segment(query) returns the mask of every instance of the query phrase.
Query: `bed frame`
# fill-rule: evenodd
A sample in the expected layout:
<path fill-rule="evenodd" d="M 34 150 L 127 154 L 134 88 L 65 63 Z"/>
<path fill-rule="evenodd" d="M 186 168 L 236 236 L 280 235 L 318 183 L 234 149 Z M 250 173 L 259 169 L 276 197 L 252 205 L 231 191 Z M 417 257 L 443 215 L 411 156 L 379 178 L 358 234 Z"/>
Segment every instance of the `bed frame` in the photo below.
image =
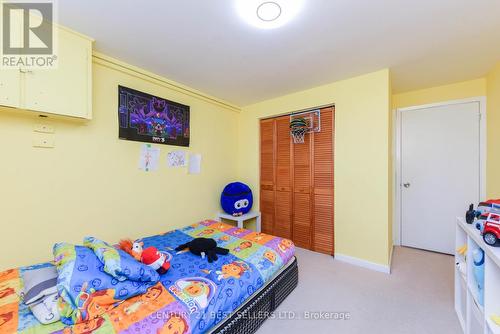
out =
<path fill-rule="evenodd" d="M 229 317 L 210 332 L 212 334 L 248 334 L 255 333 L 262 324 L 292 291 L 294 290 L 298 283 L 298 269 L 297 260 L 295 257 L 289 265 L 267 285 L 259 291 Z"/>

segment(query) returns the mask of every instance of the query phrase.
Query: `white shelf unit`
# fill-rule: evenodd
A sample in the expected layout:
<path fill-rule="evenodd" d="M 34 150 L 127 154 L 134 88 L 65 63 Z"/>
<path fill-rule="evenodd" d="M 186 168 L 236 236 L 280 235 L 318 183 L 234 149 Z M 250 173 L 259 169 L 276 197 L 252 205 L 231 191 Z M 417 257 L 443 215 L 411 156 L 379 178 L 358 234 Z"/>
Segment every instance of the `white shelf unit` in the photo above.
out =
<path fill-rule="evenodd" d="M 462 328 L 465 334 L 500 334 L 500 326 L 495 324 L 491 319 L 492 315 L 500 316 L 500 247 L 491 247 L 484 242 L 480 233 L 473 224 L 471 225 L 467 224 L 463 218 L 457 218 L 456 237 L 456 250 L 467 244 L 467 251 L 465 256 L 459 254 L 455 250 L 455 263 L 464 263 L 466 269 L 464 273 L 455 265 L 455 309 Z M 485 253 L 484 307 L 478 303 L 478 289 L 473 271 L 473 266 L 472 253 L 476 248 L 481 248 Z"/>

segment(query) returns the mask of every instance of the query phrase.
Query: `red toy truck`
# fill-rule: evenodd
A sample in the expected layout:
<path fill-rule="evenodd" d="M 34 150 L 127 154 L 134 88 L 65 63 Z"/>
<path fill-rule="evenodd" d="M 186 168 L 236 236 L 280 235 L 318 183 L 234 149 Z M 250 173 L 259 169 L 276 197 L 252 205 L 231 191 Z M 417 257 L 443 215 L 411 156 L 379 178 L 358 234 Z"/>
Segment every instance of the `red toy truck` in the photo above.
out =
<path fill-rule="evenodd" d="M 493 246 L 497 243 L 498 240 L 500 240 L 500 215 L 496 214 L 489 214 L 489 219 L 486 220 L 484 224 L 483 233 L 483 239 L 488 245 Z"/>

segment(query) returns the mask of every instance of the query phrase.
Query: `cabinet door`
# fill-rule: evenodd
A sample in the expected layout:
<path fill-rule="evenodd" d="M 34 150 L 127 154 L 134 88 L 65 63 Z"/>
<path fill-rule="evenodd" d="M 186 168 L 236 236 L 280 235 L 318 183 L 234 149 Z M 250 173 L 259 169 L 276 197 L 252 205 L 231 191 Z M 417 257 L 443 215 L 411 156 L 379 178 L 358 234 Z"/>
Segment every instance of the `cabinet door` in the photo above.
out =
<path fill-rule="evenodd" d="M 293 222 L 292 226 L 293 230 L 293 242 L 299 247 L 310 249 L 311 247 L 312 228 L 311 215 L 311 159 L 311 148 L 312 143 L 310 134 L 306 134 L 304 140 L 304 144 L 293 144 L 293 180 L 294 184 L 293 189 Z"/>
<path fill-rule="evenodd" d="M 275 173 L 274 150 L 275 123 L 273 119 L 263 120 L 260 123 L 260 209 L 262 216 L 262 231 L 265 233 L 273 234 L 275 209 L 274 204 L 274 185 Z"/>
<path fill-rule="evenodd" d="M 20 107 L 20 89 L 21 85 L 20 78 L 21 73 L 20 73 L 19 69 L 0 69 L 0 105 L 4 106 L 13 107 Z"/>
<path fill-rule="evenodd" d="M 91 104 L 91 42 L 88 40 L 66 30 L 59 28 L 58 33 L 58 56 L 57 60 L 58 64 L 56 69 L 46 69 L 34 70 L 26 73 L 24 89 L 25 95 L 25 101 L 24 106 L 26 109 L 82 118 L 90 118 Z"/>
<path fill-rule="evenodd" d="M 275 217 L 274 234 L 279 237 L 291 239 L 292 237 L 291 225 L 292 205 L 292 193 L 287 191 L 275 191 Z"/>
<path fill-rule="evenodd" d="M 321 131 L 313 134 L 313 213 L 313 250 L 328 254 L 334 254 L 334 191 L 333 146 L 334 115 L 333 108 L 326 108 L 321 110 Z"/>
<path fill-rule="evenodd" d="M 289 116 L 285 116 L 276 118 L 276 165 L 275 208 L 275 234 L 278 236 L 291 239 L 292 237 L 292 174 L 292 146 L 289 126 L 290 122 Z"/>
<path fill-rule="evenodd" d="M 14 107 L 18 108 L 21 107 L 21 75 L 20 68 L 2 68 L 0 71 L 0 105 L 10 107 Z M 22 12 L 20 11 L 11 11 L 11 22 L 10 31 L 11 45 L 19 46 L 23 45 Z"/>
<path fill-rule="evenodd" d="M 276 119 L 276 190 L 290 192 L 292 189 L 291 160 L 291 150 L 292 148 L 289 124 L 290 124 L 290 120 L 289 116 L 284 116 Z"/>

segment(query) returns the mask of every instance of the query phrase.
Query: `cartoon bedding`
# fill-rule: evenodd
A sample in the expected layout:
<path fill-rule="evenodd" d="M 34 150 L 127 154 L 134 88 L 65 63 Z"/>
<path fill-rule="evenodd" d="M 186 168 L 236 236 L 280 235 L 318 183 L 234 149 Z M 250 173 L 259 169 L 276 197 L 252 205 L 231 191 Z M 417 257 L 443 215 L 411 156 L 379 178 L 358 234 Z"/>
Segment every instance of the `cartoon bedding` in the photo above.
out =
<path fill-rule="evenodd" d="M 238 228 L 215 221 L 204 221 L 181 229 L 142 239 L 145 247 L 153 246 L 169 255 L 171 262 L 171 269 L 164 275 L 138 267 L 122 254 L 107 248 L 107 244 L 92 238 L 87 238 L 83 247 L 66 244 L 57 244 L 54 248 L 55 262 L 58 268 L 57 286 L 60 298 L 61 321 L 47 325 L 40 324 L 20 298 L 23 285 L 23 273 L 52 264 L 48 263 L 35 266 L 8 270 L 0 273 L 0 333 L 178 333 L 204 333 L 220 322 L 243 303 L 294 256 L 294 244 L 289 240 Z M 174 248 L 197 237 L 214 238 L 220 247 L 228 248 L 231 252 L 212 263 L 189 252 L 175 253 Z"/>

